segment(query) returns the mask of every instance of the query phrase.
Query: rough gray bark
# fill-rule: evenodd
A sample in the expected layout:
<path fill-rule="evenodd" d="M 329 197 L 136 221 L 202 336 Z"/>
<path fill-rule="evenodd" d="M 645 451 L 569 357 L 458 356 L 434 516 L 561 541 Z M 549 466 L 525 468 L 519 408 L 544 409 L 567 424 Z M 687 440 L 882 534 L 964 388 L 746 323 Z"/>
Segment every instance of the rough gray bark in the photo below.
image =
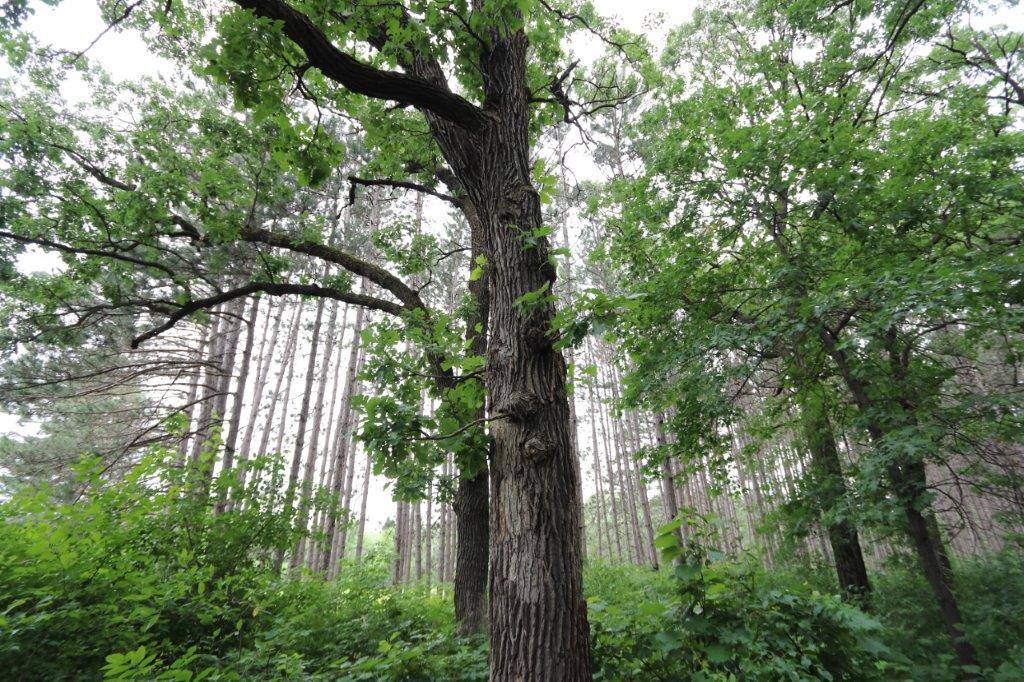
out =
<path fill-rule="evenodd" d="M 486 234 L 490 278 L 491 333 L 486 364 L 488 400 L 499 420 L 492 427 L 491 510 L 490 670 L 492 680 L 540 679 L 587 680 L 591 678 L 586 606 L 582 593 L 579 526 L 579 484 L 570 451 L 569 417 L 564 359 L 551 343 L 554 308 L 549 298 L 555 278 L 546 237 L 525 249 L 522 235 L 533 235 L 542 225 L 539 196 L 532 184 L 530 131 L 532 116 L 527 80 L 528 41 L 525 30 L 510 22 L 491 28 L 478 62 L 486 107 L 479 107 L 452 92 L 438 60 L 414 46 L 398 59 L 405 73 L 378 70 L 339 50 L 312 20 L 280 0 L 234 0 L 240 6 L 277 23 L 281 32 L 304 52 L 306 60 L 329 79 L 357 93 L 419 108 L 448 166 L 460 182 Z M 368 37 L 372 45 L 384 46 L 387 35 Z M 537 297 L 532 305 L 520 305 L 526 295 Z"/>

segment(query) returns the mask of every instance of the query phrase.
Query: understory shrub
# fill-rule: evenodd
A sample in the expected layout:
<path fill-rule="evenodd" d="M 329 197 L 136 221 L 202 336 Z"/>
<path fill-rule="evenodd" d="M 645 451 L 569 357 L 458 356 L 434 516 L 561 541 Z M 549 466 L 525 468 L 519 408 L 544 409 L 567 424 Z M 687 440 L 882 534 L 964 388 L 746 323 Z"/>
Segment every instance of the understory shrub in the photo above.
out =
<path fill-rule="evenodd" d="M 95 462 L 81 468 L 78 500 L 58 503 L 46 490 L 22 490 L 0 505 L 0 669 L 6 680 L 487 680 L 486 639 L 457 635 L 449 585 L 392 586 L 390 572 L 393 551 L 390 536 L 370 545 L 361 562 L 345 562 L 337 582 L 304 572 L 280 577 L 273 570 L 276 556 L 295 544 L 294 516 L 284 510 L 279 460 L 253 462 L 269 475 L 252 477 L 243 491 L 223 477 L 204 482 L 174 464 L 172 453 L 154 452 L 118 482 L 107 481 Z M 876 577 L 871 617 L 808 582 L 808 575 L 782 569 L 766 572 L 759 561 L 729 559 L 707 548 L 714 544 L 707 519 L 690 515 L 662 529 L 656 542 L 665 554 L 661 570 L 592 563 L 585 572 L 595 677 L 600 680 L 953 680 L 940 621 L 912 567 L 896 565 Z M 962 595 L 969 632 L 984 659 L 986 677 L 1003 682 L 1022 678 L 1024 627 L 1017 615 L 1024 606 L 1024 570 L 1016 552 L 964 563 L 957 571 L 972 588 Z M 674 532 L 685 526 L 687 541 L 681 545 Z"/>

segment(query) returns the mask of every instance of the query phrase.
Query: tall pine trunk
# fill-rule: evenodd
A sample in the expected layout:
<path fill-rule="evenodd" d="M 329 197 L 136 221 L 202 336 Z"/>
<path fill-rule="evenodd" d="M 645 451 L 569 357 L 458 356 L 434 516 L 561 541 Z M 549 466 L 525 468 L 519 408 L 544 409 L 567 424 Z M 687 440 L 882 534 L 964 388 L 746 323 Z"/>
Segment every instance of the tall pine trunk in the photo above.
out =
<path fill-rule="evenodd" d="M 296 491 L 298 486 L 302 455 L 305 445 L 306 429 L 316 373 L 316 364 L 325 299 L 318 299 L 312 331 L 311 343 L 305 379 L 305 384 L 298 418 L 296 438 L 289 473 L 283 508 L 290 511 L 294 503 Z M 284 550 L 279 550 L 275 558 L 275 571 L 280 571 L 284 557 Z"/>

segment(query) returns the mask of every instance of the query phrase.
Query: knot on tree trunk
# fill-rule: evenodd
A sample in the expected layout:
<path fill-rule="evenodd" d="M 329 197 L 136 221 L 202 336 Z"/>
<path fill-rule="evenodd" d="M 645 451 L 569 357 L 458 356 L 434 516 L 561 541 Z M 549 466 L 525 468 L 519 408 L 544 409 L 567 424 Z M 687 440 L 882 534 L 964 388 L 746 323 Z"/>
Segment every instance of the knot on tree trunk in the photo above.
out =
<path fill-rule="evenodd" d="M 536 208 L 539 207 L 539 196 L 536 190 L 531 184 L 525 183 L 508 188 L 500 201 L 498 213 L 500 218 L 505 222 L 518 222 L 520 216 L 529 215 L 536 212 Z"/>
<path fill-rule="evenodd" d="M 536 463 L 546 460 L 551 455 L 553 448 L 551 443 L 539 437 L 530 437 L 524 445 L 524 452 L 528 459 Z"/>
<path fill-rule="evenodd" d="M 508 416 L 511 420 L 522 422 L 538 412 L 543 407 L 543 402 L 541 398 L 532 392 L 522 391 L 516 391 L 510 395 L 507 401 L 499 408 L 498 412 Z"/>
<path fill-rule="evenodd" d="M 525 330 L 525 340 L 528 347 L 536 353 L 543 352 L 551 349 L 552 345 L 552 340 L 549 334 L 547 325 L 538 320 L 531 320 L 531 322 Z"/>

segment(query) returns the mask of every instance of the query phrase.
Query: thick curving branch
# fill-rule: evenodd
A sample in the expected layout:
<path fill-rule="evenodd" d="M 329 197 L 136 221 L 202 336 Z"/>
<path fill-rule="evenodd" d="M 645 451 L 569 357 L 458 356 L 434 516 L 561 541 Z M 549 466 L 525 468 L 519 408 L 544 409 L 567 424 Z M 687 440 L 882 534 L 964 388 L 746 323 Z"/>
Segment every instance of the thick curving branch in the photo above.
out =
<path fill-rule="evenodd" d="M 361 276 L 393 294 L 409 310 L 418 309 L 427 310 L 418 293 L 399 278 L 385 269 L 357 257 L 347 252 L 321 243 L 299 239 L 291 235 L 273 232 L 264 228 L 246 227 L 240 234 L 241 239 L 248 242 L 261 244 L 311 256 L 323 261 L 335 264 L 356 275 Z"/>
<path fill-rule="evenodd" d="M 289 295 L 303 295 L 330 298 L 347 303 L 381 311 L 393 315 L 401 315 L 406 308 L 394 302 L 366 295 L 315 285 L 261 282 L 255 282 L 205 298 L 189 301 L 170 314 L 165 322 L 136 337 L 130 345 L 134 350 L 147 341 L 172 328 L 179 322 L 190 315 L 201 310 L 210 309 L 228 301 L 258 293 L 263 293 L 276 296 Z"/>
<path fill-rule="evenodd" d="M 398 72 L 378 69 L 366 64 L 337 48 L 309 18 L 282 0 L 232 0 L 236 5 L 253 12 L 256 16 L 282 22 L 282 32 L 305 53 L 310 64 L 329 78 L 352 92 L 377 99 L 387 100 L 429 111 L 470 131 L 480 131 L 490 119 L 483 109 L 462 97 L 423 79 Z"/>

